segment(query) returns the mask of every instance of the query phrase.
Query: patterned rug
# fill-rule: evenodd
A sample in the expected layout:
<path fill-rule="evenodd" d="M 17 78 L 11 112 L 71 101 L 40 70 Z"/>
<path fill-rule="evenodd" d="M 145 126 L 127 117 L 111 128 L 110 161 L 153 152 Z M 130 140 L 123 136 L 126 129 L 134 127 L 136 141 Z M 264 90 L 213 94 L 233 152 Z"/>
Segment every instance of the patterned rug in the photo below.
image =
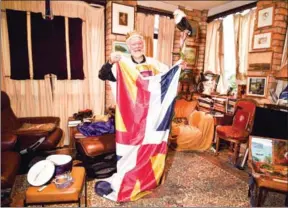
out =
<path fill-rule="evenodd" d="M 247 196 L 248 184 L 235 176 L 222 169 L 195 153 L 191 153 L 169 152 L 166 163 L 166 177 L 165 182 L 156 189 L 149 195 L 135 202 L 123 203 L 116 203 L 103 198 L 95 194 L 94 190 L 94 186 L 97 179 L 88 181 L 88 197 L 87 199 L 89 207 L 192 207 L 209 206 L 250 207 L 249 200 Z M 13 202 L 10 206 L 23 206 L 24 193 L 28 186 L 25 175 L 18 175 L 12 193 Z M 268 196 L 264 206 L 283 206 L 284 202 L 284 196 L 280 194 L 273 194 L 273 193 Z M 71 207 L 77 207 L 77 204 L 64 204 L 60 206 Z"/>

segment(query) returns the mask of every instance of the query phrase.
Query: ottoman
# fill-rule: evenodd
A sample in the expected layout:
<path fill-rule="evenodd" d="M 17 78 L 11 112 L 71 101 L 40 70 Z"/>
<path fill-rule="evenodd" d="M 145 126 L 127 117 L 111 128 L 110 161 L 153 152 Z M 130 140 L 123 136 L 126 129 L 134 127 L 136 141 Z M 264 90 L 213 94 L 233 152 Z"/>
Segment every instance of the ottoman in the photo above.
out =
<path fill-rule="evenodd" d="M 83 137 L 83 135 L 78 135 L 81 133 L 76 133 L 75 136 L 76 147 L 77 151 L 80 155 L 86 169 L 88 177 L 95 178 L 105 178 L 109 177 L 116 172 L 116 165 L 117 161 L 116 154 L 116 149 L 115 134 L 107 134 L 100 136 Z"/>
<path fill-rule="evenodd" d="M 40 192 L 37 190 L 41 187 L 30 187 L 27 189 L 25 199 L 24 206 L 33 204 L 34 205 L 38 204 L 39 205 L 59 203 L 73 203 L 78 202 L 78 205 L 80 208 L 81 202 L 82 191 L 85 184 L 85 208 L 87 205 L 87 196 L 86 173 L 84 168 L 82 167 L 73 167 L 71 173 L 74 180 L 73 184 L 67 188 L 60 189 L 56 188 L 55 184 L 53 183 L 48 184 L 48 186 Z"/>

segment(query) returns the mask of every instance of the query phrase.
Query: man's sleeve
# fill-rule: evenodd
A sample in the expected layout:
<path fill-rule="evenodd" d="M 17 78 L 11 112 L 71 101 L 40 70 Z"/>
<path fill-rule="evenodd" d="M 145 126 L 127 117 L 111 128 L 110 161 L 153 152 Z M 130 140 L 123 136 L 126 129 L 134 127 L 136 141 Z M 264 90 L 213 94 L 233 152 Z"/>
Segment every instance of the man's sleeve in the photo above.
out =
<path fill-rule="evenodd" d="M 107 80 L 115 82 L 116 80 L 116 79 L 113 74 L 111 68 L 112 70 L 112 66 L 114 66 L 108 62 L 104 64 L 101 68 L 98 75 L 99 79 L 104 80 L 104 81 Z"/>

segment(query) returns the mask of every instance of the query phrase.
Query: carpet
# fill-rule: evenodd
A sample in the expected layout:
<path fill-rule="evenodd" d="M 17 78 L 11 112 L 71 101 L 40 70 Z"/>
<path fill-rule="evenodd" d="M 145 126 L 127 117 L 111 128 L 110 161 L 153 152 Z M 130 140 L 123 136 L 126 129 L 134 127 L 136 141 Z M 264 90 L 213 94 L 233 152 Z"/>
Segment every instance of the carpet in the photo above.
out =
<path fill-rule="evenodd" d="M 208 161 L 196 153 L 169 152 L 166 162 L 165 171 L 165 182 L 157 188 L 149 195 L 135 202 L 117 203 L 110 201 L 95 194 L 94 187 L 97 179 L 91 180 L 87 182 L 88 188 L 88 206 L 91 207 L 185 207 L 218 206 L 222 207 L 227 206 L 232 207 L 250 207 L 249 200 L 247 194 L 248 186 L 247 182 L 240 179 Z M 16 179 L 11 195 L 14 199 L 11 206 L 23 206 L 23 202 L 25 190 L 29 186 L 26 179 L 26 175 L 19 175 Z M 280 194 L 269 193 L 268 197 L 263 206 L 284 206 L 284 195 Z M 77 207 L 77 204 L 64 204 L 60 206 L 71 207 Z"/>

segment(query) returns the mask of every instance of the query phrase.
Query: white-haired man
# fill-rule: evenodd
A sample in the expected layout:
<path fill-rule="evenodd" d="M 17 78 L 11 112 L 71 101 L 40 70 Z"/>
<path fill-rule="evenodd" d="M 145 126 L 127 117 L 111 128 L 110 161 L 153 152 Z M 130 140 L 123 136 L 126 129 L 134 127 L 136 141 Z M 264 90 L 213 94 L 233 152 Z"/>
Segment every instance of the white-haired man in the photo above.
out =
<path fill-rule="evenodd" d="M 131 56 L 127 61 L 129 61 L 131 65 L 132 64 L 136 65 L 138 69 L 142 75 L 143 76 L 151 76 L 155 75 L 155 69 L 160 72 L 165 72 L 169 70 L 168 66 L 150 57 L 147 57 L 144 55 L 145 43 L 142 35 L 135 31 L 127 34 L 126 40 Z M 103 65 L 99 73 L 98 77 L 102 80 L 108 80 L 114 82 L 116 81 L 115 70 L 112 69 L 114 63 L 120 61 L 122 57 L 120 52 L 115 52 L 111 53 L 109 61 Z"/>

